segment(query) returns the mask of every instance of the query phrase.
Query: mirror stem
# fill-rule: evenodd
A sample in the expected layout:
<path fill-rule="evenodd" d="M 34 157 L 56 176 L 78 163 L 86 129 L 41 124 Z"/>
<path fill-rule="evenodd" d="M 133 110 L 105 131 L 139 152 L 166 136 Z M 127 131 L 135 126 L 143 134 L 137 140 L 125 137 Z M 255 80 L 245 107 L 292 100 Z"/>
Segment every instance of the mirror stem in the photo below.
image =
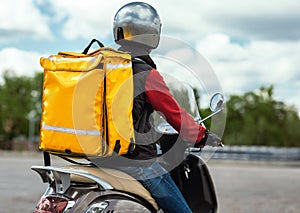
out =
<path fill-rule="evenodd" d="M 220 109 L 216 111 L 206 117 L 201 120 L 197 121 L 200 123 L 202 123 L 206 120 L 210 118 L 215 115 L 221 111 L 223 110 L 221 109 Z"/>

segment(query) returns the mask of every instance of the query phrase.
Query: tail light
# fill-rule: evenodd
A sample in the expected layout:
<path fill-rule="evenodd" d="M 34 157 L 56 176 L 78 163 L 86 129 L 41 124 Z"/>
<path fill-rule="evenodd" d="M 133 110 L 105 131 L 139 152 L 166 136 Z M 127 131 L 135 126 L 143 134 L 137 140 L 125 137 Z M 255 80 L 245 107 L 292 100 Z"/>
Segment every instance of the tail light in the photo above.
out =
<path fill-rule="evenodd" d="M 50 196 L 45 196 L 47 197 L 42 197 L 38 203 L 34 211 L 34 213 L 41 213 L 39 212 L 48 213 L 63 213 L 68 203 L 68 200 L 64 198 L 60 197 Z"/>

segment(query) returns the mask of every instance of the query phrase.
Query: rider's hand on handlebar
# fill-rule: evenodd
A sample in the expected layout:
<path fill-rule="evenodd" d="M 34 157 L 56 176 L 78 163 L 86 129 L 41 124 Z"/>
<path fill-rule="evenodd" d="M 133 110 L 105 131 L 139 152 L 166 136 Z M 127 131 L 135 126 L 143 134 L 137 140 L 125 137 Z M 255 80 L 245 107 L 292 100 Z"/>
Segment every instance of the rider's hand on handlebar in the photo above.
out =
<path fill-rule="evenodd" d="M 206 130 L 205 136 L 204 137 L 200 142 L 195 144 L 195 147 L 199 147 L 202 148 L 206 145 L 213 146 L 211 147 L 223 146 L 222 141 L 221 143 L 221 138 L 220 138 L 215 134 Z"/>

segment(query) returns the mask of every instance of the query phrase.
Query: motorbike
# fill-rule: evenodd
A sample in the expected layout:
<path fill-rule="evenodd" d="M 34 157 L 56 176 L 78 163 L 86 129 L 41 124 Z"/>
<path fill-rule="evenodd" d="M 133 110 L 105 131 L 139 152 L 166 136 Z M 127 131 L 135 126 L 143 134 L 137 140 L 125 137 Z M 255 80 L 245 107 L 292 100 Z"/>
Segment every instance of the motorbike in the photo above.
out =
<path fill-rule="evenodd" d="M 126 212 L 135 213 L 163 213 L 163 212 L 147 190 L 139 182 L 129 175 L 119 170 L 105 166 L 102 167 L 96 166 L 92 163 L 85 165 L 79 165 L 75 162 L 62 167 L 48 166 L 33 166 L 30 168 L 39 174 L 43 182 L 47 184 L 47 188 L 35 208 L 34 212 L 46 212 L 69 213 L 75 212 L 90 213 L 122 213 Z M 179 133 L 175 130 L 165 121 L 161 115 L 155 114 L 153 117 L 156 131 L 160 133 L 160 142 L 158 146 L 158 160 L 170 173 L 174 181 L 182 193 L 193 212 L 198 213 L 213 213 L 217 212 L 218 206 L 218 202 L 215 188 L 213 180 L 205 161 L 201 156 L 202 148 L 198 148 L 191 144 L 181 138 Z M 179 86 L 177 83 L 174 88 L 170 87 L 171 91 L 178 102 L 196 121 L 202 124 L 207 119 L 218 113 L 223 109 L 224 102 L 224 98 L 219 92 L 212 96 L 210 100 L 210 108 L 212 112 L 210 115 L 202 119 L 200 116 L 193 89 L 187 84 Z M 224 146 L 220 142 L 219 146 Z"/>

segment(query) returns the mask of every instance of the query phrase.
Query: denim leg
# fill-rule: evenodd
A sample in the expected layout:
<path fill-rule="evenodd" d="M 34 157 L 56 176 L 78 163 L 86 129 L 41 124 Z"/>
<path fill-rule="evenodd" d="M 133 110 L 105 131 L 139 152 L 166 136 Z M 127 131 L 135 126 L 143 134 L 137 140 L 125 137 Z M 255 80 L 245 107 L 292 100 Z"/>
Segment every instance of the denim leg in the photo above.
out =
<path fill-rule="evenodd" d="M 181 193 L 169 174 L 158 163 L 154 163 L 148 167 L 131 167 L 124 170 L 126 173 L 126 171 L 140 181 L 144 186 L 151 194 L 158 204 L 164 211 L 164 213 L 192 213 L 192 212 Z M 146 177 L 152 177 L 149 179 Z"/>

